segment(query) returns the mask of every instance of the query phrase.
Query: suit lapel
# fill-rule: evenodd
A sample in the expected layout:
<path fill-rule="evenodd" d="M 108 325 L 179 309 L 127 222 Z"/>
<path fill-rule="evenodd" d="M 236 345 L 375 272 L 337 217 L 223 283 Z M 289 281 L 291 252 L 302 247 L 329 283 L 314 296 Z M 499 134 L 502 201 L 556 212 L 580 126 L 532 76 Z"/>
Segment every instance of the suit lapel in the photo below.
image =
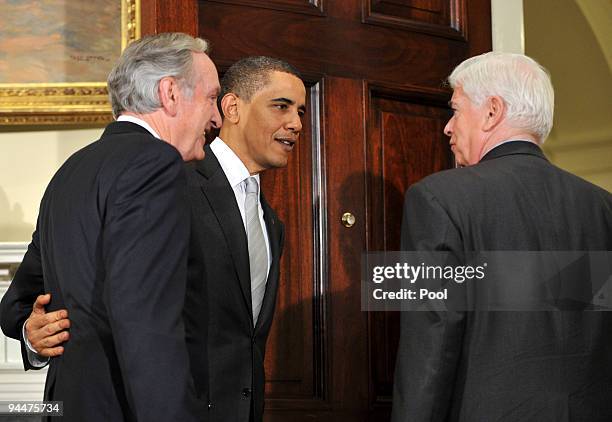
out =
<path fill-rule="evenodd" d="M 247 240 L 242 219 L 233 190 L 229 183 L 212 150 L 207 145 L 205 159 L 197 164 L 197 171 L 204 176 L 201 183 L 201 189 L 211 207 L 224 234 L 240 284 L 246 306 L 252 319 L 251 290 Z"/>
<path fill-rule="evenodd" d="M 201 182 L 201 189 L 211 207 L 220 226 L 226 240 L 240 284 L 245 305 L 252 322 L 252 309 L 251 288 L 247 239 L 240 211 L 236 202 L 234 192 L 227 179 L 216 157 L 209 146 L 205 146 L 206 154 L 205 159 L 197 163 L 197 171 L 202 175 Z M 272 259 L 261 310 L 255 331 L 269 318 L 274 309 L 279 280 L 279 269 L 281 253 L 282 224 L 261 193 L 261 201 Z"/>
<path fill-rule="evenodd" d="M 280 247 L 281 225 L 275 213 L 265 199 L 262 192 L 261 197 L 261 203 L 264 214 L 264 219 L 266 226 L 272 259 L 268 277 L 266 284 L 266 288 L 261 310 L 255 329 L 256 333 L 262 324 L 273 311 L 276 299 L 276 293 L 278 288 L 279 278 L 279 269 L 281 252 Z"/>

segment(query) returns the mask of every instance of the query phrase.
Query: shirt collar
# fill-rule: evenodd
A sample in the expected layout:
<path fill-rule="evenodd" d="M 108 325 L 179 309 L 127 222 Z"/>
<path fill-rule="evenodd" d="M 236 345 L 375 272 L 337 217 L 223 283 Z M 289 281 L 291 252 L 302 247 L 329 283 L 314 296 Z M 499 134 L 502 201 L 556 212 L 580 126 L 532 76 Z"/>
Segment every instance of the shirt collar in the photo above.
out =
<path fill-rule="evenodd" d="M 241 185 L 243 181 L 249 177 L 255 177 L 258 183 L 260 183 L 259 174 L 251 175 L 245 165 L 230 147 L 220 138 L 216 137 L 210 145 L 211 150 L 213 151 L 231 186 L 235 188 L 239 185 Z M 240 189 L 244 189 L 243 184 Z"/>
<path fill-rule="evenodd" d="M 141 119 L 130 115 L 121 115 L 115 120 L 120 121 L 124 121 L 133 123 L 138 125 L 142 127 L 147 130 L 150 134 L 159 139 L 162 139 L 159 135 L 148 123 Z"/>

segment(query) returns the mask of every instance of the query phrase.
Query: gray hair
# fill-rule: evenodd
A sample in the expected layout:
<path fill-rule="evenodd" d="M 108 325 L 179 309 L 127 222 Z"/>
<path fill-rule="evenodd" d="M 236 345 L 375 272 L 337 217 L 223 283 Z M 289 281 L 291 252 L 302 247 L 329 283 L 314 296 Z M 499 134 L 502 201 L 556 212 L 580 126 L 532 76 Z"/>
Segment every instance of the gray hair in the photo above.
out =
<path fill-rule="evenodd" d="M 454 90 L 458 85 L 476 106 L 480 106 L 488 97 L 497 96 L 502 98 L 506 107 L 506 117 L 509 124 L 516 128 L 525 130 L 537 137 L 540 144 L 544 142 L 552 129 L 554 108 L 554 92 L 549 74 L 547 70 L 530 57 L 520 54 L 497 52 L 490 52 L 467 59 L 456 67 L 448 78 L 450 85 Z"/>
<path fill-rule="evenodd" d="M 165 77 L 173 77 L 178 80 L 182 91 L 188 96 L 192 96 L 196 81 L 192 73 L 193 53 L 209 53 L 209 44 L 205 39 L 195 38 L 183 33 L 163 33 L 136 40 L 127 47 L 110 73 L 107 80 L 109 93 L 113 114 L 115 118 L 125 111 L 140 113 L 150 113 L 161 107 L 158 91 L 159 81 Z"/>
<path fill-rule="evenodd" d="M 242 59 L 233 64 L 225 73 L 221 82 L 221 94 L 219 98 L 223 98 L 228 93 L 234 93 L 239 97 L 246 101 L 250 101 L 251 97 L 270 82 L 270 76 L 272 72 L 277 71 L 287 73 L 295 76 L 301 80 L 301 74 L 291 65 L 279 59 L 265 56 L 251 56 Z"/>

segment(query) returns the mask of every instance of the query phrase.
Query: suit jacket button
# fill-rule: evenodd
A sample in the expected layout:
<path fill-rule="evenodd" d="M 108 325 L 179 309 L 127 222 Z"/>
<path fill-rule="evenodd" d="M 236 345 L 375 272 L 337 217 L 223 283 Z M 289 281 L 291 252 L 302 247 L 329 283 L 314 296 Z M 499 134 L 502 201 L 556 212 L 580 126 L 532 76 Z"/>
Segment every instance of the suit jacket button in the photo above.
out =
<path fill-rule="evenodd" d="M 208 403 L 208 408 L 211 409 L 214 407 L 212 403 Z"/>
<path fill-rule="evenodd" d="M 251 394 L 251 389 L 249 388 L 244 388 L 241 394 L 244 399 L 249 398 Z"/>

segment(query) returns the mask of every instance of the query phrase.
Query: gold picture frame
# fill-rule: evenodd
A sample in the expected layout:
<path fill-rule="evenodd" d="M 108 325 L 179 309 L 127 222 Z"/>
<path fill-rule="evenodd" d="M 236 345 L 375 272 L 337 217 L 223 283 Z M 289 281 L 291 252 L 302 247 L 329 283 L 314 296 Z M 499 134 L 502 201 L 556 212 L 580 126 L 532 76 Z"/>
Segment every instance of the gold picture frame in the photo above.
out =
<path fill-rule="evenodd" d="M 0 83 L 0 126 L 29 125 L 90 125 L 105 124 L 113 120 L 106 84 L 103 80 L 64 83 Z M 133 40 L 140 38 L 140 0 L 116 0 L 121 2 L 121 51 Z"/>

